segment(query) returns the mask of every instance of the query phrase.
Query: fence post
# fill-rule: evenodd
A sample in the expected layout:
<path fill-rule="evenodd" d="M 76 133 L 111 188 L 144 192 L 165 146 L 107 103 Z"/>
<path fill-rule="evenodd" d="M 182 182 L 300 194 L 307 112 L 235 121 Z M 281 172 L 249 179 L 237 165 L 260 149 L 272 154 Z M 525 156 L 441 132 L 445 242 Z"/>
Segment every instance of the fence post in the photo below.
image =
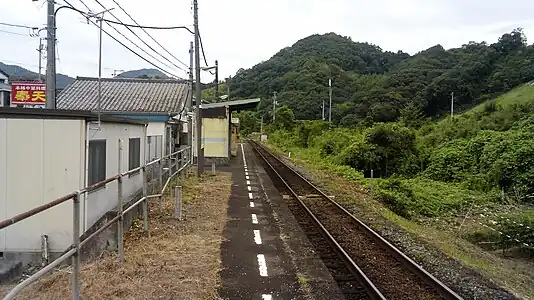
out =
<path fill-rule="evenodd" d="M 172 165 L 173 163 L 172 158 L 172 154 L 169 154 L 168 163 L 169 161 L 168 166 L 168 178 L 171 178 L 172 174 Z"/>
<path fill-rule="evenodd" d="M 146 165 L 143 165 L 141 169 L 142 174 L 143 188 L 142 197 L 144 197 L 143 206 L 142 205 L 143 213 L 143 225 L 144 231 L 148 232 L 148 202 L 146 196 L 147 198 L 147 182 Z"/>
<path fill-rule="evenodd" d="M 370 183 L 370 188 L 371 204 L 373 200 L 373 181 L 374 173 L 373 169 L 371 169 L 371 173 L 370 176 L 371 174 Z"/>
<path fill-rule="evenodd" d="M 176 199 L 175 218 L 179 219 L 177 220 L 182 220 L 182 186 L 176 186 L 175 189 Z"/>
<path fill-rule="evenodd" d="M 194 159 L 193 146 L 191 145 L 189 146 L 190 160 L 190 167 L 192 167 L 194 163 Z"/>
<path fill-rule="evenodd" d="M 163 171 L 163 159 L 161 158 L 158 162 L 158 188 L 160 192 L 159 201 L 160 209 L 160 213 L 162 212 L 163 202 L 163 177 L 162 179 Z"/>
<path fill-rule="evenodd" d="M 124 230 L 123 225 L 124 227 L 123 221 L 123 185 L 122 187 L 123 181 L 122 169 L 123 153 L 123 140 L 119 138 L 118 161 L 118 172 L 119 176 L 118 181 L 118 196 L 117 194 L 118 199 L 117 208 L 119 219 L 117 226 L 118 251 L 119 255 L 119 263 L 122 265 L 124 261 Z"/>
<path fill-rule="evenodd" d="M 215 175 L 216 173 L 216 169 L 215 162 L 212 162 L 212 174 Z"/>
<path fill-rule="evenodd" d="M 80 203 L 81 193 L 78 191 L 73 199 L 73 246 L 76 251 L 72 257 L 72 300 L 78 300 L 80 297 Z"/>

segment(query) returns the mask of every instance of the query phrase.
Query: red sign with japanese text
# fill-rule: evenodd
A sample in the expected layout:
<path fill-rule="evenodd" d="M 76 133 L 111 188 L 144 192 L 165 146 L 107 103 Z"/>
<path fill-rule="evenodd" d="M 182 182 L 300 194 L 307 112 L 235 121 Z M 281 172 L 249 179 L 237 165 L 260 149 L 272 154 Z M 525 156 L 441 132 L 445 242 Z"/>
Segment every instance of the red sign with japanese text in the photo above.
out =
<path fill-rule="evenodd" d="M 41 105 L 46 103 L 46 87 L 44 83 L 26 82 L 15 82 L 10 84 L 12 85 L 11 102 L 13 104 Z"/>

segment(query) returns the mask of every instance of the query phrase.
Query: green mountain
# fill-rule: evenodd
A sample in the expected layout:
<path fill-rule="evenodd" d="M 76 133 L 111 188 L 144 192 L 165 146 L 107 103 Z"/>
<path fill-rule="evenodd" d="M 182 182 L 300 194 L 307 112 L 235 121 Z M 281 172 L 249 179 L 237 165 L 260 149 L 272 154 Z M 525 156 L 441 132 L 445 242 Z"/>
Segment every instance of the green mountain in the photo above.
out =
<path fill-rule="evenodd" d="M 277 100 L 282 105 L 286 105 L 293 110 L 297 119 L 320 119 L 323 100 L 328 104 L 329 95 L 328 80 L 332 78 L 333 121 L 345 125 L 355 125 L 397 120 L 415 115 L 425 117 L 438 117 L 450 111 L 451 93 L 454 93 L 455 110 L 462 111 L 505 92 L 520 84 L 534 79 L 534 45 L 527 45 L 521 28 L 501 36 L 498 43 L 470 42 L 459 48 L 445 50 L 440 44 L 411 56 L 401 51 L 396 53 L 383 51 L 380 47 L 366 43 L 353 42 L 350 38 L 331 33 L 320 35 L 313 35 L 298 41 L 293 46 L 282 49 L 270 59 L 246 70 L 241 69 L 229 81 L 232 97 L 260 97 L 264 99 L 260 105 L 260 113 L 269 115 L 271 111 L 273 92 L 277 91 Z"/>
<path fill-rule="evenodd" d="M 38 80 L 38 73 L 31 71 L 19 66 L 15 65 L 10 65 L 0 62 L 0 70 L 6 72 L 10 77 L 10 81 L 25 80 Z M 75 80 L 74 78 L 61 74 L 56 74 L 56 81 L 57 89 L 62 89 Z M 43 78 L 45 76 L 43 72 Z"/>
<path fill-rule="evenodd" d="M 118 75 L 117 76 L 117 77 L 124 78 L 159 78 L 164 79 L 171 78 L 169 77 L 159 70 L 155 69 L 148 69 L 144 68 L 146 69 L 133 70 L 124 72 Z"/>

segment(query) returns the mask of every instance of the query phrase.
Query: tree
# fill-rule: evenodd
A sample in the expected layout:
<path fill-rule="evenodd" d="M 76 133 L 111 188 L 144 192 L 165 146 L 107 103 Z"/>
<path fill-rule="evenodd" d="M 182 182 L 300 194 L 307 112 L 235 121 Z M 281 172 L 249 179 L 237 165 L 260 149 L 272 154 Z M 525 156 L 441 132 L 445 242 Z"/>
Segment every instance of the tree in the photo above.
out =
<path fill-rule="evenodd" d="M 288 107 L 286 106 L 282 106 L 276 110 L 276 112 L 275 121 L 271 124 L 271 128 L 275 130 L 279 130 L 281 129 L 288 130 L 292 130 L 294 126 L 295 122 L 295 117 L 292 110 Z"/>
<path fill-rule="evenodd" d="M 234 117 L 239 119 L 239 130 L 241 134 L 246 135 L 247 135 L 253 132 L 258 132 L 259 130 L 260 124 L 259 126 L 260 121 L 256 112 L 253 112 L 245 110 L 238 113 L 234 113 L 233 116 Z"/>
<path fill-rule="evenodd" d="M 424 122 L 424 114 L 422 110 L 418 105 L 413 103 L 410 103 L 404 107 L 400 112 L 400 119 L 399 121 L 405 126 L 411 128 L 417 129 L 421 127 Z"/>
<path fill-rule="evenodd" d="M 328 101 L 328 79 L 333 77 L 333 122 L 354 125 L 354 119 L 359 123 L 386 122 L 397 121 L 402 110 L 412 104 L 422 110 L 424 117 L 439 117 L 449 113 L 451 92 L 455 93 L 455 112 L 464 111 L 488 99 L 506 92 L 518 85 L 534 79 L 534 47 L 526 45 L 526 40 L 521 27 L 501 36 L 498 42 L 490 45 L 485 42 L 471 41 L 458 48 L 446 50 L 440 45 L 433 46 L 412 56 L 402 52 L 388 52 L 375 45 L 357 42 L 345 37 L 332 33 L 310 36 L 296 42 L 293 46 L 282 49 L 271 58 L 248 69 L 240 69 L 234 77 L 229 80 L 232 98 L 243 98 L 258 97 L 271 100 L 273 91 L 277 91 L 280 99 L 292 110 L 297 120 L 320 120 L 322 101 Z M 270 109 L 272 102 L 262 100 L 261 109 Z"/>

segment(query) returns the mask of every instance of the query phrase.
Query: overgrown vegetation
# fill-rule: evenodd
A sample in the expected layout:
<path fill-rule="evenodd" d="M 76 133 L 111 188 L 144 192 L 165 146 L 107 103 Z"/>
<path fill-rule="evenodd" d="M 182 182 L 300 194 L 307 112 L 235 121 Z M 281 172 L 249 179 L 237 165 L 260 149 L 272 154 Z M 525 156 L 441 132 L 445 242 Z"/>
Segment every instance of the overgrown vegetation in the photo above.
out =
<path fill-rule="evenodd" d="M 470 42 L 459 48 L 446 50 L 440 44 L 411 56 L 401 51 L 395 53 L 386 51 L 377 46 L 366 43 L 353 42 L 350 38 L 331 33 L 307 37 L 280 51 L 270 59 L 246 70 L 241 68 L 232 78 L 227 79 L 233 99 L 238 98 L 261 97 L 260 111 L 266 115 L 266 123 L 272 119 L 272 96 L 274 91 L 278 92 L 277 101 L 293 110 L 296 118 L 302 120 L 319 120 L 322 114 L 322 102 L 329 99 L 328 81 L 332 78 L 332 121 L 345 126 L 365 126 L 375 122 L 402 121 L 406 126 L 417 129 L 427 117 L 435 118 L 450 112 L 450 94 L 454 92 L 456 112 L 465 111 L 485 101 L 508 91 L 518 85 L 534 79 L 534 45 L 527 45 L 521 28 L 501 36 L 497 43 Z"/>
<path fill-rule="evenodd" d="M 508 247 L 534 245 L 534 235 L 527 228 L 534 228 L 534 214 L 527 209 L 534 207 L 534 98 L 534 85 L 524 85 L 503 96 L 480 105 L 463 114 L 436 122 L 423 122 L 418 130 L 403 122 L 376 123 L 368 127 L 346 128 L 319 121 L 292 121 L 292 127 L 281 128 L 276 122 L 270 127 L 269 142 L 287 152 L 298 153 L 301 158 L 367 186 L 373 169 L 375 195 L 383 204 L 402 217 L 413 220 L 423 220 L 430 217 L 451 218 L 466 215 L 474 207 L 503 205 L 520 208 L 511 213 L 480 220 L 486 227 L 481 227 L 479 232 L 474 233 L 470 240 L 493 240 L 498 237 Z M 509 221 L 493 222 L 501 216 Z M 496 230 L 487 230 L 489 226 Z"/>

